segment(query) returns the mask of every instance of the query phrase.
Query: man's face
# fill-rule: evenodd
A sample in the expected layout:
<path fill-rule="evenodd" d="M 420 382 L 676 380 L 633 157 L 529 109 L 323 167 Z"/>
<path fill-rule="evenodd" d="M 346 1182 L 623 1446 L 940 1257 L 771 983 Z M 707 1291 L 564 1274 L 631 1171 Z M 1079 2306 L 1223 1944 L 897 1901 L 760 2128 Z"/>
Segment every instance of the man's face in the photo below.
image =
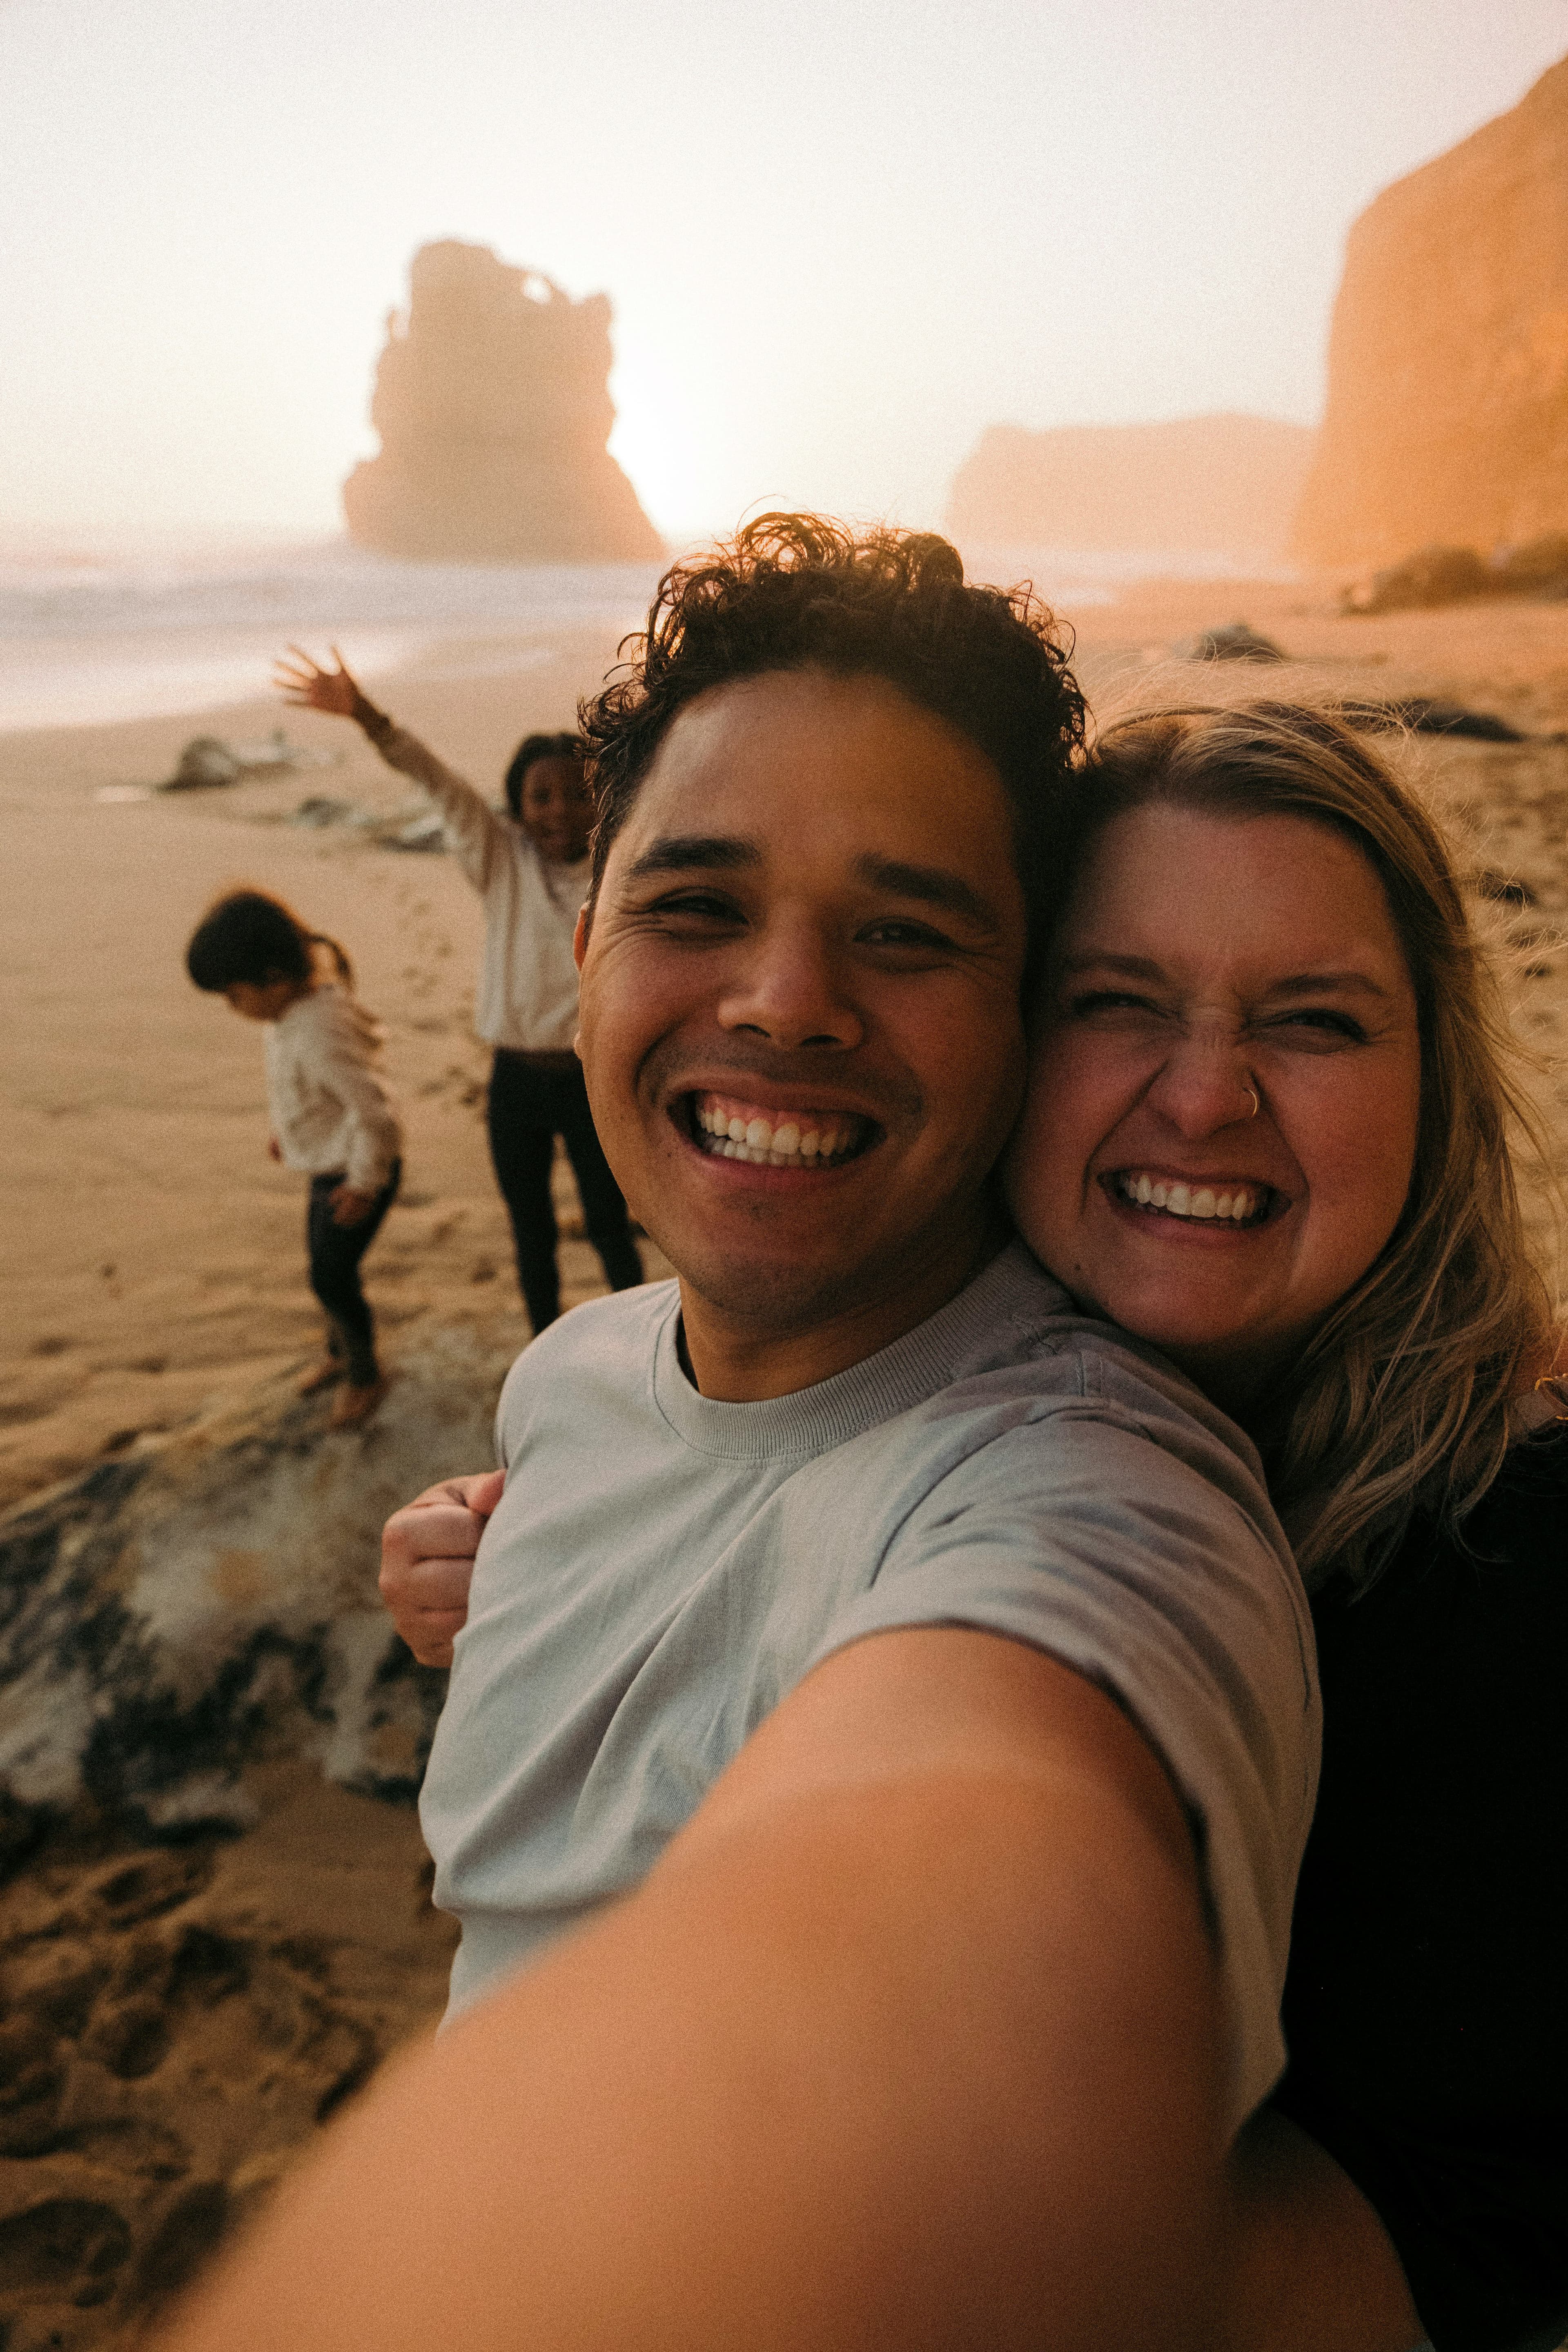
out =
<path fill-rule="evenodd" d="M 704 694 L 672 722 L 609 856 L 591 923 L 580 927 L 582 1052 L 597 1131 L 633 1210 L 697 1295 L 734 1326 L 781 1338 L 860 1313 L 966 1278 L 984 1230 L 984 1185 L 1018 1108 L 1024 1059 L 1018 998 L 1026 930 L 1006 799 L 995 768 L 966 738 L 879 679 L 805 670 L 744 680 Z"/>

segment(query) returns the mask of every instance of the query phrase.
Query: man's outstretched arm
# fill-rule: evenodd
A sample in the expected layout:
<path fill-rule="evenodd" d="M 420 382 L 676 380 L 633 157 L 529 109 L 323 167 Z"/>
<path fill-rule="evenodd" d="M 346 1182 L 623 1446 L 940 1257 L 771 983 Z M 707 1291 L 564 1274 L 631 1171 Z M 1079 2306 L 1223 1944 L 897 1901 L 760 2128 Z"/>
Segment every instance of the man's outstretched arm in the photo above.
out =
<path fill-rule="evenodd" d="M 1185 1826 L 1163 1773 L 1136 1730 L 1105 1696 L 1049 1657 L 985 1633 L 926 1628 L 870 1637 L 822 1664 L 759 1731 L 639 1891 L 384 2076 L 171 2335 L 171 2352 L 427 2352 L 427 2347 L 752 2352 L 1036 2347 L 1113 2352 L 1211 2347 L 1224 2190 L 1220 1992 Z"/>

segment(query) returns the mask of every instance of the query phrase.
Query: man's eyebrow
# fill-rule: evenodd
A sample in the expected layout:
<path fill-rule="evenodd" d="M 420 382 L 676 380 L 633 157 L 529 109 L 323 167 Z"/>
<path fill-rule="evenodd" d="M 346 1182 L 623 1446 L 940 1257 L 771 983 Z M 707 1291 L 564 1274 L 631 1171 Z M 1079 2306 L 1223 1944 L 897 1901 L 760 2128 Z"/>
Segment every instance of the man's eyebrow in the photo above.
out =
<path fill-rule="evenodd" d="M 904 898 L 960 916 L 982 929 L 995 931 L 1002 928 L 998 907 L 957 875 L 945 868 L 909 863 L 870 852 L 857 860 L 856 872 L 859 879 Z"/>
<path fill-rule="evenodd" d="M 761 865 L 763 854 L 757 845 L 742 837 L 691 835 L 657 837 L 629 866 L 627 879 L 631 880 L 690 870 L 733 870 Z"/>
<path fill-rule="evenodd" d="M 1267 993 L 1271 996 L 1300 997 L 1326 992 L 1354 993 L 1389 1001 L 1389 992 L 1365 972 L 1353 970 L 1327 970 L 1288 976 L 1270 982 Z M 1075 975 L 1092 971 L 1101 971 L 1156 982 L 1168 979 L 1166 970 L 1154 960 L 1097 951 L 1063 959 L 1059 968 L 1065 975 Z"/>

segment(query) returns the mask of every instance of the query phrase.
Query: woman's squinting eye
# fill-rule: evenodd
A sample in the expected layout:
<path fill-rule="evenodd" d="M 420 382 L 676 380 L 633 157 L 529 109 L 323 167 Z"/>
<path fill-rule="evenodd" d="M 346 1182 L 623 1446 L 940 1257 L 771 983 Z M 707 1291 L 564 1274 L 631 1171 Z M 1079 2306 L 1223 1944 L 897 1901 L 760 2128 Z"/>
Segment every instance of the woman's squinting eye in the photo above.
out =
<path fill-rule="evenodd" d="M 1333 1007 L 1314 1006 L 1295 1008 L 1263 1024 L 1267 1029 L 1298 1033 L 1303 1039 L 1326 1045 L 1339 1043 L 1365 1044 L 1368 1034 L 1363 1025 L 1351 1014 Z"/>
<path fill-rule="evenodd" d="M 1070 993 L 1066 1000 L 1066 1010 L 1071 1018 L 1089 1019 L 1098 1015 L 1128 1013 L 1161 1017 L 1163 1010 L 1152 998 L 1128 990 L 1093 989 Z"/>

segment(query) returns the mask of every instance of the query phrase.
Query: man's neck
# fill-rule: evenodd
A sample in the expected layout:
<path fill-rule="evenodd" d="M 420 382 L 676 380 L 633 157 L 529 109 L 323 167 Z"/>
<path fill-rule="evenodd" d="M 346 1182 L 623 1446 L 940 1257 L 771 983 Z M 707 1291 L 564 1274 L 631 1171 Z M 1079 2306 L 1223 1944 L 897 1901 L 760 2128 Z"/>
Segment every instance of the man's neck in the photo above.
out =
<path fill-rule="evenodd" d="M 681 1278 L 683 1367 L 701 1394 L 717 1402 L 756 1402 L 793 1394 L 846 1371 L 899 1339 L 951 1302 L 1007 1244 L 1012 1231 L 1001 1212 L 987 1202 L 977 1204 L 974 1215 L 921 1250 L 916 1245 L 901 1266 L 880 1282 L 871 1279 L 850 1304 L 794 1328 L 782 1328 L 714 1303 Z"/>

